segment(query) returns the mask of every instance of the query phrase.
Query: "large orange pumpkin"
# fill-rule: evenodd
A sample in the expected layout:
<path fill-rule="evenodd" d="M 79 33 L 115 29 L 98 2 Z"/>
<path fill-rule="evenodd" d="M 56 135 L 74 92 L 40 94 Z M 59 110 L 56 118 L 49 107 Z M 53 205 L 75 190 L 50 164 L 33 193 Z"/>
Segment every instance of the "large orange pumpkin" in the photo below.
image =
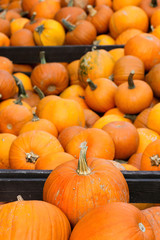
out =
<path fill-rule="evenodd" d="M 150 224 L 147 219 L 144 215 L 139 209 L 128 203 L 118 202 L 120 203 L 114 202 L 116 203 L 110 203 L 98 208 L 93 209 L 82 218 L 77 224 L 73 230 L 71 234 L 70 240 L 77 240 L 81 239 L 86 240 L 96 239 L 101 240 L 114 240 L 112 239 L 127 240 L 131 239 L 134 240 L 155 240 L 154 232 Z"/>
<path fill-rule="evenodd" d="M 17 239 L 21 238 L 23 240 L 35 239 L 40 240 L 54 240 L 52 239 L 61 240 L 68 240 L 71 232 L 71 228 L 69 222 L 67 218 L 61 210 L 55 206 L 50 204 L 43 201 L 34 200 L 30 201 L 19 200 L 12 202 L 0 206 L 1 230 L 0 239 L 10 240 L 12 235 L 12 239 Z M 20 199 L 19 195 L 17 199 Z"/>
<path fill-rule="evenodd" d="M 86 159 L 86 155 L 87 147 L 85 141 L 81 146 L 81 150 L 79 160 L 75 160 L 67 162 L 61 165 L 54 170 L 49 176 L 46 181 L 44 185 L 43 192 L 43 198 L 44 200 L 57 206 L 65 213 L 69 220 L 73 227 L 87 212 L 96 207 L 104 205 L 108 202 L 113 202 L 117 201 L 128 202 L 129 198 L 129 195 L 127 183 L 119 169 L 113 166 L 113 164 L 104 159 L 96 158 L 92 157 Z"/>

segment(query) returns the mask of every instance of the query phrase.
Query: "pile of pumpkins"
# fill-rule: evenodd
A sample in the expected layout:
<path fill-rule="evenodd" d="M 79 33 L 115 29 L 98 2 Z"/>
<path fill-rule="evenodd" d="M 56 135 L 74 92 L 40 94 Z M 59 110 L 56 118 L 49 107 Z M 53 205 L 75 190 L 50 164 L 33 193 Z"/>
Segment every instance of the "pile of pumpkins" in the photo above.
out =
<path fill-rule="evenodd" d="M 121 0 L 123 1 L 115 0 L 33 0 L 0 0 L 0 6 L 1 10 L 0 15 L 0 46 L 49 46 L 72 45 L 85 45 L 89 44 L 98 45 L 105 45 L 124 44 L 132 37 L 140 33 L 148 33 L 160 39 L 160 5 L 159 0 Z"/>

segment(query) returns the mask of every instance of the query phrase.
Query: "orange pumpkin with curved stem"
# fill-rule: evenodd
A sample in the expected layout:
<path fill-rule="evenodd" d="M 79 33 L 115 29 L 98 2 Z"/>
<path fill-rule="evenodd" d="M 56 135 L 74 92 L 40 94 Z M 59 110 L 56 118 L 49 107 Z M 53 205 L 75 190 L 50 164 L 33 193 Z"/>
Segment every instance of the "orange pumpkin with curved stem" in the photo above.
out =
<path fill-rule="evenodd" d="M 145 149 L 142 155 L 140 170 L 145 171 L 159 171 L 160 169 L 160 139 L 159 139 L 155 140 L 156 141 L 150 143 Z"/>
<path fill-rule="evenodd" d="M 65 40 L 65 44 L 68 45 L 88 45 L 92 44 L 96 37 L 97 33 L 95 26 L 93 24 L 86 20 L 80 20 L 78 21 L 74 24 L 68 23 L 70 22 L 65 19 L 62 19 L 62 21 L 63 25 L 67 28 L 68 32 L 66 33 Z"/>
<path fill-rule="evenodd" d="M 127 56 L 122 56 L 117 62 L 116 60 L 113 70 L 113 80 L 118 86 L 123 83 L 127 81 L 128 81 L 128 77 L 131 71 L 134 70 L 135 74 L 133 75 L 133 79 L 135 79 L 144 80 L 145 76 L 145 70 L 143 61 L 139 58 L 131 55 L 125 55 Z"/>
<path fill-rule="evenodd" d="M 79 157 L 80 151 L 80 146 L 82 142 L 86 141 L 87 143 L 88 148 L 87 153 L 87 157 L 95 157 L 113 160 L 115 155 L 115 146 L 111 137 L 108 133 L 101 129 L 92 128 L 88 128 L 80 132 L 73 137 L 72 137 L 70 141 L 66 144 L 65 151 L 70 154 L 77 158 Z"/>
<path fill-rule="evenodd" d="M 43 200 L 53 204 L 59 207 L 66 215 L 71 223 L 72 227 L 88 212 L 92 209 L 96 207 L 100 207 L 108 202 L 116 202 L 114 201 L 129 202 L 129 195 L 128 186 L 122 174 L 119 169 L 115 168 L 112 163 L 109 162 L 104 159 L 91 157 L 87 159 L 87 149 L 86 142 L 81 142 L 81 149 L 80 153 L 79 160 L 75 160 L 67 162 L 61 165 L 54 170 L 49 176 L 46 181 L 44 185 L 43 192 Z M 63 171 L 63 176 L 59 173 Z M 59 183 L 57 186 L 57 181 Z M 60 184 L 63 182 L 63 185 Z"/>
<path fill-rule="evenodd" d="M 92 239 L 109 240 L 118 239 L 118 238 L 122 240 L 126 239 L 139 240 L 155 240 L 155 236 L 152 228 L 149 222 L 142 212 L 131 204 L 122 202 L 113 202 L 115 203 L 104 204 L 106 205 L 98 208 L 95 208 L 85 215 L 77 224 L 71 233 L 70 240 L 77 240 L 81 239 L 85 240 Z"/>
<path fill-rule="evenodd" d="M 85 100 L 88 106 L 93 110 L 97 112 L 103 112 L 103 113 L 112 108 L 115 106 L 115 102 L 114 99 L 117 88 L 116 84 L 114 83 L 110 80 L 106 78 L 96 78 L 98 79 L 94 79 L 94 83 L 91 79 L 87 79 L 88 86 L 85 89 Z"/>
<path fill-rule="evenodd" d="M 109 23 L 111 17 L 113 13 L 113 10 L 109 7 L 105 5 L 101 5 L 94 8 L 92 5 L 87 5 L 87 9 L 89 13 L 86 19 L 87 20 L 91 22 L 95 27 L 97 31 L 97 35 L 98 34 L 106 33 L 108 31 Z"/>
<path fill-rule="evenodd" d="M 128 82 L 122 83 L 124 84 L 119 85 L 115 94 L 115 101 L 116 105 L 122 112 L 130 114 L 136 114 L 140 112 L 146 108 L 149 107 L 153 98 L 153 92 L 149 85 L 145 82 L 141 80 L 133 80 L 134 71 L 131 71 L 131 72 L 128 78 Z"/>
<path fill-rule="evenodd" d="M 27 90 L 32 90 L 33 92 L 33 88 L 30 77 L 26 74 L 21 72 L 17 72 L 12 75 L 16 77 L 20 80 L 21 80 L 22 83 L 26 91 Z M 18 92 L 18 87 L 17 90 Z"/>
<path fill-rule="evenodd" d="M 125 45 L 124 49 L 125 55 L 131 55 L 135 56 L 139 58 L 143 61 L 145 68 L 146 71 L 148 71 L 155 65 L 159 63 L 160 63 L 160 53 L 159 55 L 160 47 L 160 41 L 157 37 L 152 34 L 146 33 L 141 33 L 129 39 Z"/>
<path fill-rule="evenodd" d="M 41 225 L 41 230 L 38 234 L 38 239 L 41 240 L 57 239 L 66 240 L 70 237 L 71 229 L 70 224 L 67 218 L 61 210 L 54 206 L 43 201 L 33 200 L 26 201 L 22 199 L 22 197 L 18 195 L 17 197 L 18 201 L 11 202 L 5 204 L 0 207 L 0 214 L 2 230 L 1 231 L 1 239 L 9 240 L 9 236 L 14 235 L 15 239 L 18 239 L 21 234 L 24 234 L 23 239 L 29 239 L 32 231 L 32 239 L 37 239 L 37 233 L 36 229 Z M 30 224 L 30 231 L 28 231 L 28 227 Z M 44 222 L 48 224 L 45 227 Z M 38 219 L 35 221 L 32 219 Z M 14 219 L 14 222 L 11 220 Z M 8 229 L 8 231 L 5 230 Z"/>
<path fill-rule="evenodd" d="M 87 85 L 87 79 L 89 78 L 93 81 L 97 78 L 108 78 L 113 72 L 113 70 L 115 62 L 111 54 L 107 51 L 103 49 L 98 49 L 100 50 L 95 50 L 89 51 L 80 58 L 78 72 L 78 77 L 82 85 L 82 86 L 86 87 Z"/>
<path fill-rule="evenodd" d="M 19 135 L 13 142 L 10 149 L 9 158 L 9 162 L 12 169 L 35 169 L 35 163 L 39 157 L 44 156 L 52 152 L 52 153 L 57 152 L 64 152 L 64 150 L 57 138 L 51 134 L 47 132 L 40 130 L 31 130 L 33 131 L 26 132 Z"/>
<path fill-rule="evenodd" d="M 109 30 L 112 37 L 116 39 L 122 32 L 128 29 L 132 28 L 136 28 L 142 31 L 142 32 L 146 32 L 148 31 L 149 21 L 148 17 L 144 10 L 143 11 L 140 7 L 134 6 L 126 6 L 115 12 L 113 14 L 111 17 L 109 24 Z"/>
<path fill-rule="evenodd" d="M 138 146 L 139 142 L 139 137 L 137 129 L 133 126 L 133 124 L 128 122 L 122 121 L 116 121 L 106 124 L 102 129 L 105 131 L 111 136 L 115 145 L 115 159 L 127 159 L 133 154 L 137 151 Z"/>

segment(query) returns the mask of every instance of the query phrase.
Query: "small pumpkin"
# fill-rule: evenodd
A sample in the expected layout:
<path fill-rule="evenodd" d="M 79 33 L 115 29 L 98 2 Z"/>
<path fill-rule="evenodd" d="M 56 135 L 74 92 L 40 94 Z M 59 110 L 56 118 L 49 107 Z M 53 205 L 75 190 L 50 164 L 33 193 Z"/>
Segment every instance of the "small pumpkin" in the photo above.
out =
<path fill-rule="evenodd" d="M 152 130 L 158 133 L 159 135 L 160 133 L 159 119 L 160 113 L 159 115 L 160 111 L 160 103 L 157 103 L 156 105 L 152 107 L 150 111 L 148 116 L 147 127 Z"/>
<path fill-rule="evenodd" d="M 132 28 L 128 29 L 124 31 L 116 38 L 115 43 L 115 44 L 120 45 L 125 45 L 129 39 L 133 37 L 138 34 L 142 33 L 142 31 L 136 28 Z"/>
<path fill-rule="evenodd" d="M 113 202 L 117 201 L 128 202 L 129 200 L 129 193 L 127 183 L 119 169 L 115 167 L 109 162 L 104 159 L 101 159 L 92 157 L 88 159 L 86 156 L 87 149 L 86 142 L 81 143 L 81 150 L 80 154 L 79 159 L 73 160 L 65 163 L 56 168 L 49 176 L 46 181 L 44 185 L 43 192 L 43 200 L 53 204 L 59 207 L 66 215 L 71 223 L 72 227 L 88 212 L 92 209 L 96 207 L 100 207 L 108 202 Z M 63 172 L 63 175 L 58 173 Z M 59 183 L 57 186 L 57 181 Z"/>
<path fill-rule="evenodd" d="M 139 7 L 141 7 L 146 13 L 149 18 L 150 18 L 155 11 L 160 8 L 160 1 L 158 0 L 141 0 Z"/>
<path fill-rule="evenodd" d="M 0 70 L 0 100 L 3 100 L 8 99 L 12 97 L 13 97 L 16 92 L 16 84 L 12 75 L 8 71 L 1 69 Z"/>
<path fill-rule="evenodd" d="M 159 63 L 155 65 L 154 65 L 148 73 L 146 74 L 145 79 L 145 80 L 151 87 L 155 96 L 158 97 L 160 97 L 160 92 L 159 88 L 160 78 L 159 76 L 160 72 L 160 63 Z"/>
<path fill-rule="evenodd" d="M 11 75 L 13 72 L 13 62 L 8 58 L 4 56 L 0 56 L 0 69 L 5 70 L 9 72 Z"/>
<path fill-rule="evenodd" d="M 6 45 L 6 47 L 10 46 L 10 41 L 9 37 L 5 34 L 1 32 L 0 33 L 0 45 L 1 47 L 5 47 Z"/>
<path fill-rule="evenodd" d="M 29 30 L 24 28 L 22 29 L 21 29 L 12 34 L 10 40 L 10 45 L 13 46 L 35 46 L 35 44 L 32 32 Z"/>
<path fill-rule="evenodd" d="M 131 156 L 130 157 L 128 160 L 128 164 L 130 164 L 136 167 L 136 168 L 140 170 L 141 163 L 142 153 L 135 153 Z"/>
<path fill-rule="evenodd" d="M 150 106 L 149 108 L 147 108 L 141 111 L 137 116 L 134 122 L 134 126 L 137 128 L 148 128 L 147 124 L 148 122 L 148 117 L 151 110 Z"/>
<path fill-rule="evenodd" d="M 133 6 L 139 6 L 139 5 L 141 1 L 142 0 L 125 0 L 121 1 L 117 0 L 113 0 L 113 6 L 112 6 L 115 12 L 116 11 L 117 11 L 122 8 L 128 6 L 132 5 Z"/>

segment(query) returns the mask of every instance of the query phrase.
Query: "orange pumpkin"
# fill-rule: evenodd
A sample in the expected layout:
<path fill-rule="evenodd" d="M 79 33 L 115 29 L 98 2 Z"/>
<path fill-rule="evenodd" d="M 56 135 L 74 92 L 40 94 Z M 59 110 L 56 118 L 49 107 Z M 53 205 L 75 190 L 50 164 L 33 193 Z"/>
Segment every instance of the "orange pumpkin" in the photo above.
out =
<path fill-rule="evenodd" d="M 132 155 L 128 160 L 128 164 L 130 164 L 134 166 L 138 169 L 140 170 L 141 163 L 142 153 L 136 153 Z"/>
<path fill-rule="evenodd" d="M 149 18 L 150 18 L 155 11 L 160 8 L 160 1 L 158 0 L 141 0 L 141 2 L 139 6 L 144 10 Z"/>
<path fill-rule="evenodd" d="M 0 47 L 5 47 L 6 45 L 6 47 L 10 46 L 10 41 L 9 37 L 5 34 L 1 32 L 0 33 Z"/>
<path fill-rule="evenodd" d="M 22 29 L 17 31 L 11 35 L 10 41 L 10 45 L 13 46 L 35 46 L 35 42 L 34 41 L 32 32 L 29 30 L 24 28 Z"/>
<path fill-rule="evenodd" d="M 3 100 L 8 99 L 12 97 L 13 97 L 16 92 L 16 84 L 12 75 L 8 71 L 1 69 L 0 70 L 0 100 Z"/>
<path fill-rule="evenodd" d="M 85 240 L 92 239 L 108 240 L 119 239 L 128 239 L 132 238 L 132 240 L 155 240 L 154 232 L 150 224 L 147 219 L 144 215 L 139 209 L 128 203 L 120 202 L 110 203 L 98 208 L 95 208 L 85 215 L 77 224 L 71 233 L 70 240 L 77 240 L 81 239 Z"/>
<path fill-rule="evenodd" d="M 129 39 L 138 34 L 142 33 L 142 31 L 136 28 L 131 28 L 129 29 L 128 29 L 124 31 L 120 34 L 119 35 L 116 39 L 115 42 L 115 44 L 120 45 L 125 45 Z"/>
<path fill-rule="evenodd" d="M 116 121 L 106 124 L 102 129 L 105 131 L 111 136 L 115 145 L 115 159 L 127 159 L 133 154 L 137 151 L 138 146 L 139 142 L 139 137 L 137 129 L 131 123 L 123 121 Z"/>
<path fill-rule="evenodd" d="M 159 88 L 160 80 L 159 76 L 160 72 L 160 63 L 159 63 L 155 65 L 154 65 L 148 73 L 146 74 L 145 79 L 145 80 L 151 87 L 155 96 L 158 97 L 160 97 L 160 92 Z"/>
<path fill-rule="evenodd" d="M 134 122 L 134 126 L 137 128 L 148 128 L 147 125 L 148 121 L 148 117 L 151 110 L 151 108 L 147 108 L 145 109 L 138 114 Z"/>
<path fill-rule="evenodd" d="M 109 50 L 109 52 L 112 56 L 115 61 L 115 62 L 119 60 L 120 58 L 124 56 L 124 48 L 117 48 Z"/>
<path fill-rule="evenodd" d="M 128 29 L 135 28 L 140 30 L 143 32 L 147 32 L 148 30 L 149 22 L 148 17 L 144 10 L 143 11 L 140 7 L 134 6 L 126 6 L 115 12 L 113 14 L 111 17 L 109 24 L 109 27 L 110 33 L 113 38 L 117 38 L 122 32 Z"/>
<path fill-rule="evenodd" d="M 56 137 L 49 133 L 41 130 L 31 130 L 33 131 L 26 132 L 19 135 L 13 142 L 10 149 L 9 158 L 9 162 L 12 169 L 35 169 L 35 163 L 38 158 L 42 156 L 44 156 L 50 153 L 50 152 L 54 153 L 55 152 L 64 152 L 64 150 L 60 143 L 57 139 Z"/>
<path fill-rule="evenodd" d="M 88 128 L 92 127 L 96 121 L 100 118 L 100 116 L 92 110 L 90 109 L 84 109 L 85 121 L 85 127 Z"/>
<path fill-rule="evenodd" d="M 158 63 L 160 63 L 160 53 L 159 55 L 160 47 L 160 40 L 155 36 L 151 34 L 147 33 L 142 33 L 135 36 L 128 40 L 124 47 L 125 55 L 132 55 L 137 57 L 141 59 L 143 62 L 145 66 L 145 70 L 148 71 L 155 65 Z"/>
<path fill-rule="evenodd" d="M 0 56 L 0 69 L 5 70 L 9 72 L 11 75 L 13 72 L 13 62 L 8 58 L 4 56 Z"/>
<path fill-rule="evenodd" d="M 160 25 L 160 9 L 156 9 L 152 15 L 150 19 L 150 23 L 153 28 L 155 28 Z"/>
<path fill-rule="evenodd" d="M 78 77 L 80 81 L 83 85 L 85 88 L 87 85 L 87 79 L 89 78 L 93 81 L 97 78 L 108 78 L 113 72 L 114 65 L 115 63 L 113 57 L 106 50 L 102 49 L 98 50 L 89 51 L 80 58 L 78 72 Z"/>
<path fill-rule="evenodd" d="M 95 157 L 113 160 L 115 155 L 115 146 L 111 137 L 108 133 L 101 129 L 92 128 L 88 128 L 80 132 L 71 138 L 71 139 L 67 144 L 65 148 L 65 151 L 70 154 L 77 158 L 79 157 L 80 151 L 80 146 L 82 142 L 86 141 L 88 146 L 87 157 Z"/>
<path fill-rule="evenodd" d="M 101 159 L 92 157 L 88 159 L 86 156 L 87 147 L 84 141 L 82 146 L 81 144 L 81 150 L 79 160 L 73 160 L 65 163 L 56 168 L 49 176 L 46 181 L 44 185 L 43 192 L 43 200 L 53 204 L 59 207 L 66 215 L 71 223 L 72 227 L 88 212 L 92 209 L 96 207 L 102 206 L 108 202 L 116 202 L 114 201 L 128 202 L 129 198 L 129 194 L 128 187 L 127 183 L 119 169 L 115 168 L 112 164 L 104 159 Z M 59 173 L 63 171 L 63 176 Z M 57 186 L 57 182 L 59 183 Z"/>
<path fill-rule="evenodd" d="M 153 98 L 153 93 L 151 87 L 145 82 L 141 80 L 133 80 L 134 71 L 131 71 L 131 72 L 128 78 L 128 82 L 129 83 L 125 82 L 118 87 L 116 92 L 115 95 L 115 101 L 116 105 L 122 112 L 130 114 L 136 114 L 140 112 L 146 108 L 150 105 Z"/>
<path fill-rule="evenodd" d="M 69 76 L 70 85 L 72 85 L 76 84 L 81 85 L 81 84 L 78 78 L 78 73 L 79 63 L 79 59 L 77 60 L 75 60 L 71 62 L 67 65 L 67 68 Z"/>
<path fill-rule="evenodd" d="M 139 6 L 139 5 L 141 1 L 142 0 L 125 0 L 121 1 L 117 0 L 113 0 L 113 7 L 114 11 L 117 11 L 122 8 L 128 6 L 132 5 L 133 6 Z"/>
<path fill-rule="evenodd" d="M 160 134 L 159 118 L 160 114 L 159 116 L 160 110 L 160 103 L 157 103 L 154 107 L 153 105 L 153 109 L 152 107 L 151 109 L 148 116 L 147 126 L 148 128 L 153 130 L 159 134 Z"/>

